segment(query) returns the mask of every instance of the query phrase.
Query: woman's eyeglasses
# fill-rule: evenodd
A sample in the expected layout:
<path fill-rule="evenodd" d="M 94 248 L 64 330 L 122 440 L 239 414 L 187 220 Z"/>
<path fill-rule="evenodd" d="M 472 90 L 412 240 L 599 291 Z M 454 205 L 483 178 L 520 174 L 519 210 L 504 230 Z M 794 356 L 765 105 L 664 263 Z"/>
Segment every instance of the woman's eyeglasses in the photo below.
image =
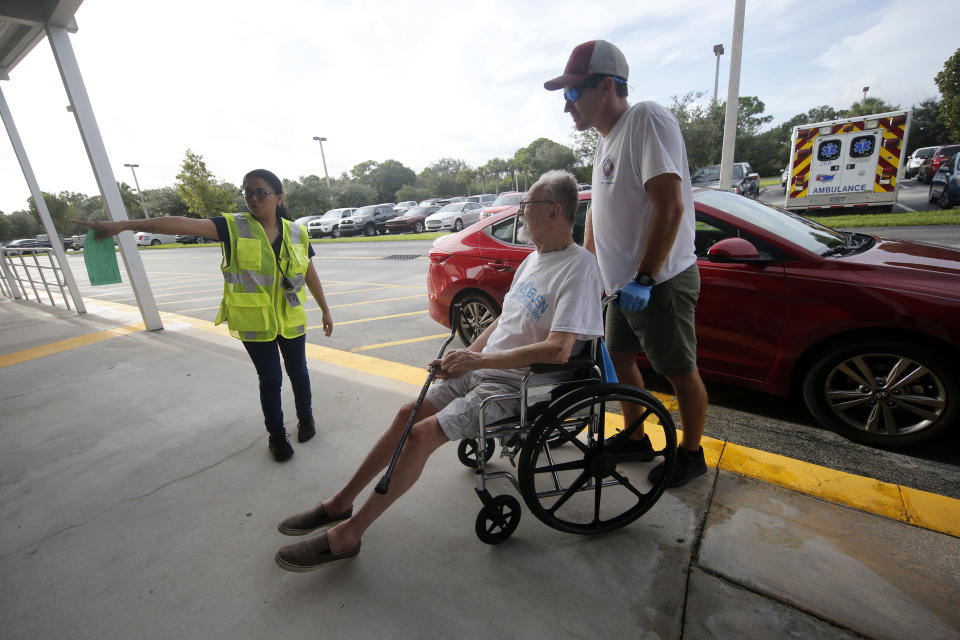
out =
<path fill-rule="evenodd" d="M 256 189 L 252 190 L 244 189 L 241 192 L 244 198 L 250 199 L 254 198 L 262 200 L 266 198 L 267 196 L 276 194 L 274 192 L 263 189 Z"/>
<path fill-rule="evenodd" d="M 539 203 L 546 203 L 555 204 L 555 201 L 545 200 L 535 200 L 533 201 L 520 201 L 519 206 L 518 215 L 522 216 L 527 206 Z"/>

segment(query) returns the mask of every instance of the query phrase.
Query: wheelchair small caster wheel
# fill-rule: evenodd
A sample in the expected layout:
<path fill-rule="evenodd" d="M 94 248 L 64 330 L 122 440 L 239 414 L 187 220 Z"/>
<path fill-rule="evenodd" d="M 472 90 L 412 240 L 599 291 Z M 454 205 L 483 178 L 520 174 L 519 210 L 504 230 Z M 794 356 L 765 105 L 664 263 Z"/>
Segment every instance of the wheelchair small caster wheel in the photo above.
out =
<path fill-rule="evenodd" d="M 463 465 L 472 468 L 477 468 L 479 465 L 478 459 L 479 451 L 477 439 L 462 439 L 458 446 L 458 458 Z M 484 462 L 488 461 L 492 458 L 495 448 L 495 441 L 491 438 L 485 438 Z"/>
<path fill-rule="evenodd" d="M 521 514 L 520 502 L 511 495 L 504 494 L 494 498 L 481 509 L 477 516 L 475 530 L 478 537 L 482 542 L 492 545 L 505 541 L 517 529 Z"/>

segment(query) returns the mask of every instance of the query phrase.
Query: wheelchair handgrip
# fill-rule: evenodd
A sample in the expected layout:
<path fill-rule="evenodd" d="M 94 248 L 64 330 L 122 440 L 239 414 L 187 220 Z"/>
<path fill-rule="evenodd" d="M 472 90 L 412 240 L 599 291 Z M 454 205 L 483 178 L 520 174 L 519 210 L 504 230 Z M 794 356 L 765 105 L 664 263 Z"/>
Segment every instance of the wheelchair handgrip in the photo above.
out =
<path fill-rule="evenodd" d="M 533 364 L 530 368 L 531 372 L 539 374 L 559 372 L 593 368 L 595 364 L 595 359 L 588 357 L 575 357 L 569 359 L 567 363 L 561 364 L 549 364 L 543 363 Z"/>

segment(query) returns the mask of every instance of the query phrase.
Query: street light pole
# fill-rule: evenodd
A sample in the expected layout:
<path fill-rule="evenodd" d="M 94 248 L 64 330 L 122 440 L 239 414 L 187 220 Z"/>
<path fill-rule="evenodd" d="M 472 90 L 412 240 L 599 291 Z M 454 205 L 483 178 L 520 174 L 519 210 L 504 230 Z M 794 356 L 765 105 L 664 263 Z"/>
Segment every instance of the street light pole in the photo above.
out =
<path fill-rule="evenodd" d="M 713 104 L 717 105 L 718 84 L 719 70 L 720 56 L 724 54 L 724 48 L 722 44 L 718 44 L 713 47 L 713 51 L 716 56 L 716 64 L 715 81 L 713 97 Z"/>
<path fill-rule="evenodd" d="M 862 90 L 863 92 L 863 106 L 866 111 L 866 103 L 867 93 L 869 89 L 869 86 L 864 86 Z"/>
<path fill-rule="evenodd" d="M 320 146 L 324 169 L 327 187 L 329 191 L 330 187 L 330 182 L 325 159 L 325 155 L 323 149 L 323 142 L 327 140 L 327 138 L 323 137 L 314 136 L 313 139 L 319 142 Z"/>
<path fill-rule="evenodd" d="M 123 166 L 131 168 L 135 182 L 136 187 L 138 192 L 138 198 L 146 218 L 150 218 L 149 214 L 145 206 L 144 199 L 136 177 L 135 168 L 140 166 L 137 164 L 129 164 L 125 163 Z"/>

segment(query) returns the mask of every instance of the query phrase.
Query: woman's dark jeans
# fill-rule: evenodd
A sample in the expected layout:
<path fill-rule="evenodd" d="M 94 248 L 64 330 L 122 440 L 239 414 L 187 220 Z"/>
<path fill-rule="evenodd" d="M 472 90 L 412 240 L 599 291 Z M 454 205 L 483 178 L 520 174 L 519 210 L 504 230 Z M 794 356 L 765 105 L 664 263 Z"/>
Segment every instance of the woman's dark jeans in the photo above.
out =
<path fill-rule="evenodd" d="M 260 399 L 267 431 L 272 435 L 281 435 L 285 434 L 281 401 L 281 389 L 283 377 L 280 364 L 280 354 L 282 354 L 284 365 L 294 393 L 297 416 L 301 419 L 312 417 L 312 396 L 305 352 L 305 334 L 291 340 L 278 335 L 275 340 L 267 342 L 242 342 L 256 368 L 259 378 Z"/>

